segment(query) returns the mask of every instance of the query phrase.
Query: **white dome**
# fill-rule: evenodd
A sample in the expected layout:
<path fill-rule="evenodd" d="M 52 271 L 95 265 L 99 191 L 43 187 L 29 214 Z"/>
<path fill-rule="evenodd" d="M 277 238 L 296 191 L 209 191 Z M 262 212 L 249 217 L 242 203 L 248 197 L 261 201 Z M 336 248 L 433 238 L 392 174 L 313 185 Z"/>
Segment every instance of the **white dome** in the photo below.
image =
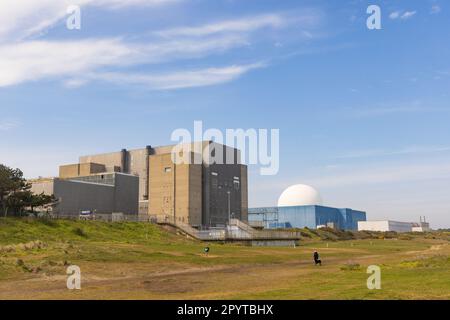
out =
<path fill-rule="evenodd" d="M 301 184 L 297 184 L 286 188 L 279 198 L 278 203 L 278 207 L 295 206 L 318 205 L 322 205 L 322 200 L 320 195 L 317 190 L 310 186 Z"/>

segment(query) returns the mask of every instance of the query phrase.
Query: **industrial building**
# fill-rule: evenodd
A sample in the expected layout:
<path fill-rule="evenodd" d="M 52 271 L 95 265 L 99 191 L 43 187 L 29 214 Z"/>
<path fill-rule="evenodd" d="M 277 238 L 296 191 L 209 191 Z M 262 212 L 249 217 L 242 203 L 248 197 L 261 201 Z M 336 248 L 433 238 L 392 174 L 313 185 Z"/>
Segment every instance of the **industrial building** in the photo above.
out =
<path fill-rule="evenodd" d="M 195 227 L 206 226 L 225 226 L 230 219 L 238 219 L 242 221 L 247 221 L 248 200 L 247 181 L 247 166 L 240 163 L 240 151 L 234 148 L 208 141 L 187 144 L 181 153 L 174 156 L 191 158 L 188 162 L 173 161 L 173 150 L 175 146 L 152 147 L 148 146 L 142 149 L 128 150 L 124 149 L 118 152 L 85 156 L 79 157 L 79 163 L 61 166 L 59 175 L 59 179 L 71 179 L 91 175 L 121 173 L 138 176 L 138 207 L 136 211 L 142 216 L 149 216 L 164 217 L 180 223 L 185 223 Z M 229 162 L 231 153 L 234 162 Z M 218 162 L 220 155 L 224 157 Z"/>
<path fill-rule="evenodd" d="M 403 222 L 387 220 L 371 221 L 362 221 L 358 222 L 358 231 L 369 231 L 388 232 L 392 231 L 393 232 L 403 233 L 408 232 L 422 232 L 431 231 L 429 223 L 425 221 L 425 217 L 422 222 L 422 216 L 419 223 L 411 222 Z"/>
<path fill-rule="evenodd" d="M 56 204 L 52 210 L 52 214 L 63 217 L 78 217 L 81 212 L 89 212 L 101 215 L 110 215 L 113 213 L 120 213 L 124 215 L 137 215 L 138 205 L 138 177 L 132 175 L 120 173 L 103 173 L 101 174 L 81 175 L 77 177 L 64 179 L 58 178 L 32 180 L 32 192 L 38 194 L 54 195 L 57 200 Z"/>
<path fill-rule="evenodd" d="M 313 229 L 325 227 L 347 230 L 357 230 L 359 221 L 366 221 L 366 212 L 354 210 L 348 208 L 342 209 L 324 206 L 322 204 L 322 200 L 318 192 L 312 187 L 305 185 L 295 185 L 286 189 L 279 198 L 277 207 L 250 208 L 248 216 L 249 224 L 255 227 L 263 227 L 268 229 L 281 228 L 303 228 L 307 227 Z"/>

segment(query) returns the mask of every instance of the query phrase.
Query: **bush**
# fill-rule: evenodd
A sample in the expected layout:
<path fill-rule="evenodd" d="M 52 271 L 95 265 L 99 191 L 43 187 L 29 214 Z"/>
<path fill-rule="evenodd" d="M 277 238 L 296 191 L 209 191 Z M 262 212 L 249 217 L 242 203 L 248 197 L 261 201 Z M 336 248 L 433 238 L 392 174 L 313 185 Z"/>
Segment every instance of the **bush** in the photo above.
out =
<path fill-rule="evenodd" d="M 73 232 L 75 235 L 86 238 L 87 236 L 87 234 L 82 228 L 78 227 L 74 229 Z"/>

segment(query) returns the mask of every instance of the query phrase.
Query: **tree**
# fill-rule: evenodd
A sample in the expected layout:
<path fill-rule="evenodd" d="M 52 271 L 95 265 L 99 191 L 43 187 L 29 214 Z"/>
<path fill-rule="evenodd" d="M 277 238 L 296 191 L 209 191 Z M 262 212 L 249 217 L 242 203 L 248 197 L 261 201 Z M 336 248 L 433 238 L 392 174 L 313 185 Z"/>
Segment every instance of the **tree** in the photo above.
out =
<path fill-rule="evenodd" d="M 54 196 L 55 195 L 47 195 L 43 193 L 37 195 L 33 194 L 32 193 L 31 197 L 28 202 L 32 214 L 35 214 L 34 209 L 38 207 L 44 207 L 48 205 L 54 204 L 57 200 Z"/>
<path fill-rule="evenodd" d="M 5 216 L 9 214 L 16 215 L 23 215 L 26 209 L 31 208 L 32 213 L 35 207 L 44 206 L 53 202 L 55 202 L 55 197 L 42 194 L 38 195 L 34 195 L 31 191 L 31 184 L 27 182 L 25 178 L 23 178 L 23 172 L 19 169 L 13 169 L 0 164 L 0 213 Z"/>

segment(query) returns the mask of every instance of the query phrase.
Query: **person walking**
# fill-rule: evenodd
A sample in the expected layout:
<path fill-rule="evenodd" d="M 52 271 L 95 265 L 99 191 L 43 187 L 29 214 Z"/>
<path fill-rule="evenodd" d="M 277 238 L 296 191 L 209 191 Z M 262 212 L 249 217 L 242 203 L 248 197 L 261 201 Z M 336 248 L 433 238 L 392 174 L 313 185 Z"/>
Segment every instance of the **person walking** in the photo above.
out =
<path fill-rule="evenodd" d="M 321 267 L 321 263 L 322 263 L 320 259 L 319 255 L 317 251 L 314 251 L 314 256 L 313 254 L 315 265 L 320 265 Z"/>

